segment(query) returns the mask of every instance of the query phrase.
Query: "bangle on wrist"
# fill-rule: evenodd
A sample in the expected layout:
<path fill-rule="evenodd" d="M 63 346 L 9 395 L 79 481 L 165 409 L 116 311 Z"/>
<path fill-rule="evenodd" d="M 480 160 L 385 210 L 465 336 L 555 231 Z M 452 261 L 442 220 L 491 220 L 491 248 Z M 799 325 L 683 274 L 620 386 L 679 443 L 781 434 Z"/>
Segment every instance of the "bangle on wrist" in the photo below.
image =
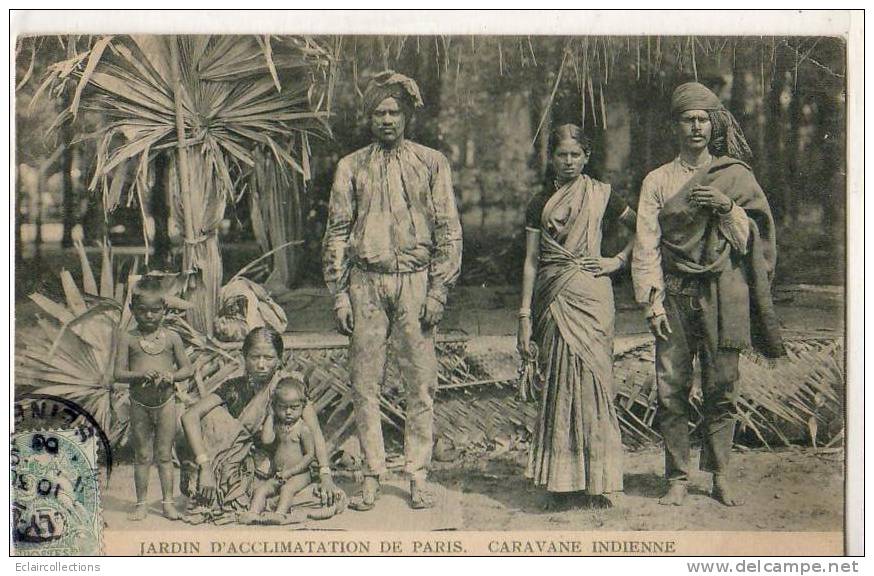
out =
<path fill-rule="evenodd" d="M 322 476 L 326 475 L 331 476 L 332 472 L 331 473 L 331 468 L 328 466 L 323 466 L 319 467 L 319 475 Z"/>
<path fill-rule="evenodd" d="M 526 318 L 530 318 L 531 316 L 531 309 L 529 308 L 521 308 L 518 313 L 518 317 L 519 319 Z"/>

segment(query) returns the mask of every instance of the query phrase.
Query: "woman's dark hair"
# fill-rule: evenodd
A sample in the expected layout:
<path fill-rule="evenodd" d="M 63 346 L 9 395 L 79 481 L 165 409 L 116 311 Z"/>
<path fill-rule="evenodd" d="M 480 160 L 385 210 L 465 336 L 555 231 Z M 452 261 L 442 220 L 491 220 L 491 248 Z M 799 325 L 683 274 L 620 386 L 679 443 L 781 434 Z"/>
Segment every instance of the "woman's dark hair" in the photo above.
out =
<path fill-rule="evenodd" d="M 249 351 L 254 345 L 260 341 L 265 341 L 271 344 L 281 360 L 284 350 L 284 343 L 281 334 L 272 328 L 267 326 L 254 328 L 248 333 L 243 342 L 242 349 L 243 356 L 247 355 Z"/>
<path fill-rule="evenodd" d="M 551 134 L 549 146 L 550 155 L 552 154 L 557 146 L 563 141 L 569 139 L 577 142 L 587 155 L 590 155 L 592 151 L 592 141 L 583 133 L 581 128 L 575 124 L 567 123 L 554 128 Z"/>

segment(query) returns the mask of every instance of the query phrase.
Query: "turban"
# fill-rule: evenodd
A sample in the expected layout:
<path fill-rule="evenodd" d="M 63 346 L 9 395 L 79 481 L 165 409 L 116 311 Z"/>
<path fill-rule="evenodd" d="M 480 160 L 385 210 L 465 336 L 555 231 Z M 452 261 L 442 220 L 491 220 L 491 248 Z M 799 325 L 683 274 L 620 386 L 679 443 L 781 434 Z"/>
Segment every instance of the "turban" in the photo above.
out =
<path fill-rule="evenodd" d="M 690 110 L 703 110 L 707 111 L 718 110 L 723 108 L 722 104 L 717 95 L 705 86 L 696 82 L 688 82 L 677 87 L 674 91 L 671 100 L 671 111 L 674 116 Z"/>
<path fill-rule="evenodd" d="M 753 155 L 744 135 L 742 129 L 737 121 L 729 111 L 725 109 L 717 95 L 705 86 L 696 82 L 688 82 L 679 86 L 674 90 L 671 100 L 671 112 L 673 117 L 690 110 L 703 110 L 708 112 L 713 129 L 711 147 L 718 156 L 726 155 L 748 163 Z"/>
<path fill-rule="evenodd" d="M 369 83 L 363 95 L 365 113 L 369 114 L 386 98 L 393 97 L 401 103 L 406 104 L 412 108 L 419 108 L 423 106 L 423 101 L 418 86 L 414 80 L 402 74 L 397 73 L 391 70 L 386 70 L 376 75 Z"/>

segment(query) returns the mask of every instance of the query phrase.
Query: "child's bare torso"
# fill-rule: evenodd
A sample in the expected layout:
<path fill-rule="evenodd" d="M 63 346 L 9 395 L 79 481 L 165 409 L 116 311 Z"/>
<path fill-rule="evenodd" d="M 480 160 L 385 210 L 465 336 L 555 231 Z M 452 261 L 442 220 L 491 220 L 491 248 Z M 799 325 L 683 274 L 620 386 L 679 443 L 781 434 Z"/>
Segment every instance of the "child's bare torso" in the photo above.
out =
<path fill-rule="evenodd" d="M 143 335 L 137 330 L 131 331 L 128 335 L 128 363 L 130 371 L 144 373 L 155 371 L 162 373 L 174 372 L 177 368 L 172 344 L 170 337 L 165 328 L 160 328 L 155 332 L 164 332 L 160 334 Z M 146 406 L 157 406 L 163 404 L 173 395 L 174 387 L 169 383 L 163 383 L 159 386 L 149 382 L 131 382 L 130 391 L 132 399 Z"/>
<path fill-rule="evenodd" d="M 302 434 L 306 425 L 302 420 L 298 420 L 294 424 L 290 425 L 279 423 L 274 423 L 274 431 L 276 439 L 276 449 L 274 455 L 274 467 L 276 472 L 280 472 L 289 468 L 296 466 L 304 458 Z"/>

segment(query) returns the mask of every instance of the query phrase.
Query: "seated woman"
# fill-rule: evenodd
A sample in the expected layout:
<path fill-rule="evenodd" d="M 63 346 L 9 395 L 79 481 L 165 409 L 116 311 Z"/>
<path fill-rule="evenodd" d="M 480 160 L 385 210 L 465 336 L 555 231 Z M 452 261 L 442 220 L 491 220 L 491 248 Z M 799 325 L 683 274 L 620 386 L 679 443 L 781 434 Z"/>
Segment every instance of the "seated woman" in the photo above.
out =
<path fill-rule="evenodd" d="M 181 461 L 186 451 L 197 467 L 197 483 L 189 483 L 187 494 L 192 505 L 184 520 L 194 523 L 207 522 L 224 523 L 236 521 L 238 515 L 249 510 L 255 485 L 256 470 L 259 466 L 258 436 L 269 414 L 272 394 L 284 374 L 280 368 L 284 346 L 281 335 L 271 328 L 262 327 L 251 330 L 242 346 L 245 374 L 229 380 L 191 406 L 181 418 L 188 446 L 178 449 Z M 327 447 L 315 412 L 311 405 L 306 405 L 300 418 L 312 433 L 315 457 L 319 465 L 320 494 L 323 505 L 337 509 L 346 496 L 334 484 L 331 474 Z M 325 517 L 323 510 L 319 517 Z"/>

